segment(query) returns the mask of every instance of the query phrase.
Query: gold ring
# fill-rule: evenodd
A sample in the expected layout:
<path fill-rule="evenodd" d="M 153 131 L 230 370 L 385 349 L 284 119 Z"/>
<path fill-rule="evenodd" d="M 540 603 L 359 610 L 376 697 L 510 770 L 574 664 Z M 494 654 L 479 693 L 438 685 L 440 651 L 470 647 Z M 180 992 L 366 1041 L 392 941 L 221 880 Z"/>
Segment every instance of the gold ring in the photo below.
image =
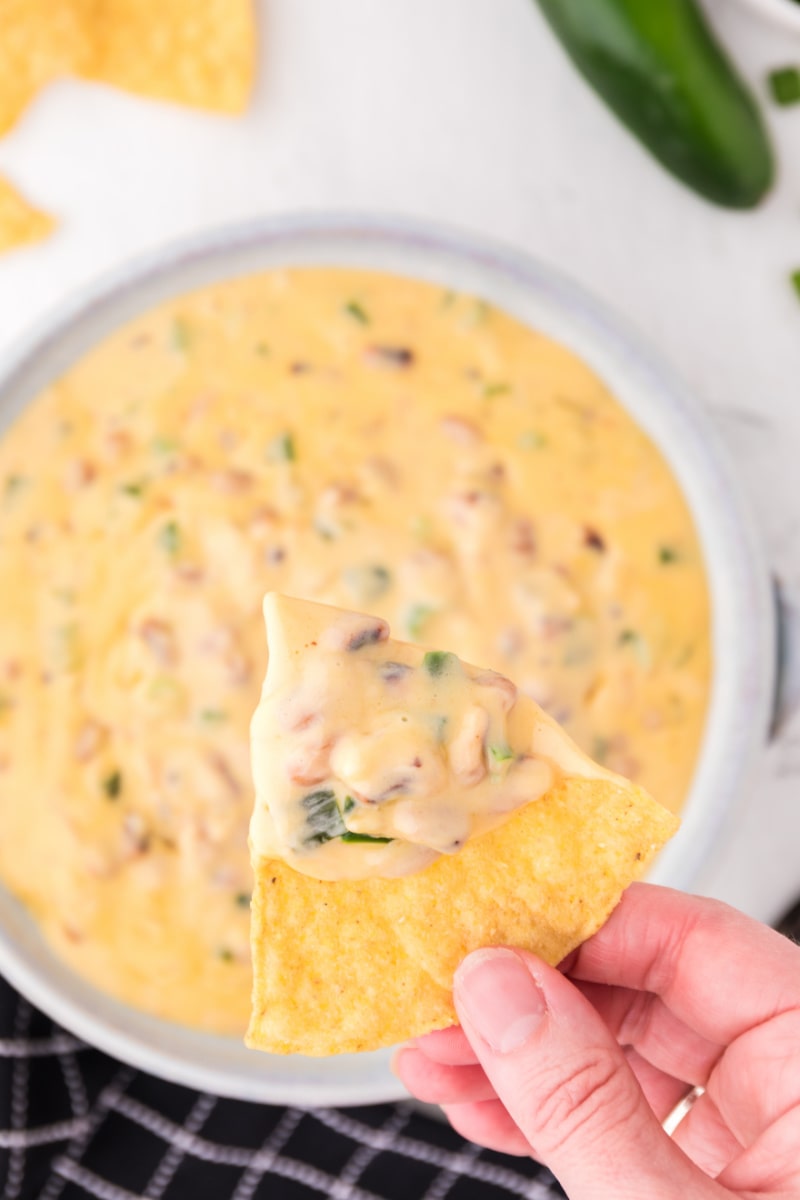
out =
<path fill-rule="evenodd" d="M 693 1086 L 686 1094 L 674 1107 L 663 1121 L 662 1126 L 667 1135 L 672 1137 L 680 1124 L 691 1110 L 699 1098 L 706 1093 L 702 1086 Z"/>

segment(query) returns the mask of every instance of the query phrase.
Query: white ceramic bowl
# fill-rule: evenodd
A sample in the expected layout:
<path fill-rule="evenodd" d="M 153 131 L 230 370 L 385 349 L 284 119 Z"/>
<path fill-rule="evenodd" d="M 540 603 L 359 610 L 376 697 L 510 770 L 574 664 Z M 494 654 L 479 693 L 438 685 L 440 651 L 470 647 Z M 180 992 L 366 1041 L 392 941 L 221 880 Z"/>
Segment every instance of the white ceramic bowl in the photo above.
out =
<path fill-rule="evenodd" d="M 168 298 L 205 284 L 250 272 L 293 264 L 328 264 L 379 269 L 437 282 L 441 286 L 475 293 L 571 347 L 592 366 L 665 454 L 690 503 L 703 545 L 712 594 L 715 671 L 705 739 L 679 833 L 660 858 L 651 878 L 686 888 L 714 850 L 752 760 L 766 739 L 775 688 L 775 622 L 769 579 L 751 521 L 730 470 L 698 402 L 628 328 L 563 276 L 515 251 L 469 237 L 396 220 L 355 217 L 289 217 L 211 233 L 153 254 L 73 299 L 32 335 L 0 370 L 0 430 L 40 391 L 118 325 Z M 321 1059 L 271 1057 L 247 1050 L 238 1040 L 197 1033 L 147 1016 L 102 995 L 53 956 L 22 905 L 0 888 L 0 970 L 30 1000 L 71 1031 L 117 1057 L 170 1080 L 225 1095 L 280 1103 L 344 1105 L 389 1100 L 405 1093 L 389 1069 L 389 1052 Z"/>

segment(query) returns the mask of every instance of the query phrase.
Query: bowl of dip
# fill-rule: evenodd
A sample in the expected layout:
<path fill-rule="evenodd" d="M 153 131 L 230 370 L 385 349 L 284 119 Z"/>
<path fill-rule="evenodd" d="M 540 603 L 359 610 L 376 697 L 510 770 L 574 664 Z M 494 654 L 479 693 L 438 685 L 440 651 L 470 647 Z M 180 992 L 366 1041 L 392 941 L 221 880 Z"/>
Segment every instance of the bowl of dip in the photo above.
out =
<path fill-rule="evenodd" d="M 398 637 L 447 647 L 510 676 L 550 710 L 595 758 L 645 784 L 684 819 L 681 831 L 660 857 L 650 879 L 687 888 L 715 850 L 774 714 L 777 626 L 769 577 L 750 517 L 713 431 L 691 394 L 626 326 L 559 273 L 507 248 L 412 222 L 361 217 L 290 217 L 222 230 L 155 253 L 73 299 L 21 344 L 0 370 L 0 571 L 17 582 L 0 621 L 0 754 L 5 802 L 0 804 L 0 969 L 21 992 L 67 1028 L 116 1057 L 171 1080 L 220 1094 L 277 1103 L 345 1105 L 387 1100 L 405 1094 L 389 1069 L 389 1052 L 315 1060 L 260 1055 L 241 1044 L 249 1001 L 247 824 L 252 803 L 246 730 L 265 665 L 259 602 L 273 589 L 388 616 Z"/>

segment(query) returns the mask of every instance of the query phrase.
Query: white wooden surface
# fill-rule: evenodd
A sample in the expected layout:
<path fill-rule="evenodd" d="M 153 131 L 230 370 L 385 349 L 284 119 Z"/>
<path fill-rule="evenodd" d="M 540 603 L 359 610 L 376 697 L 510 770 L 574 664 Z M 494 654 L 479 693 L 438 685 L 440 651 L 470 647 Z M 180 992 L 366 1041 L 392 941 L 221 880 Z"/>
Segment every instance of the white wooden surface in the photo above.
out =
<path fill-rule="evenodd" d="M 564 268 L 633 321 L 691 383 L 700 402 L 712 407 L 758 511 L 771 561 L 800 595 L 800 303 L 788 285 L 789 272 L 800 267 L 800 107 L 783 111 L 766 104 L 782 163 L 781 184 L 757 215 L 713 209 L 674 183 L 651 162 L 578 80 L 528 0 L 263 0 L 261 71 L 255 102 L 245 120 L 231 121 L 136 100 L 101 87 L 64 82 L 42 95 L 0 147 L 0 171 L 6 171 L 64 222 L 58 236 L 40 248 L 0 258 L 0 351 L 65 293 L 142 250 L 192 231 L 241 217 L 298 210 L 360 209 L 426 217 L 499 238 Z M 762 777 L 701 887 L 768 919 L 800 892 L 800 723 L 796 722 L 765 756 Z M 708 0 L 718 27 L 762 97 L 768 68 L 800 60 L 800 40 L 766 25 L 732 0 Z"/>

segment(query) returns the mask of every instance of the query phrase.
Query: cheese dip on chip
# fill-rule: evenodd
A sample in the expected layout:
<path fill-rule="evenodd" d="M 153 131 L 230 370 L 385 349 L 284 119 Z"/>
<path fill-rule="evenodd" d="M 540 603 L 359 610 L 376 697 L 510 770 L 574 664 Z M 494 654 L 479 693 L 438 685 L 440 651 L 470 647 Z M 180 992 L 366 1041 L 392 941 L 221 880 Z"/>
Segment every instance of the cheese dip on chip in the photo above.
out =
<path fill-rule="evenodd" d="M 701 549 L 682 492 L 657 450 L 591 371 L 569 351 L 477 299 L 404 278 L 322 267 L 277 271 L 218 284 L 161 305 L 114 333 L 41 393 L 0 441 L 0 873 L 2 882 L 26 902 L 55 949 L 95 985 L 148 1012 L 205 1029 L 241 1035 L 249 1016 L 251 874 L 247 843 L 253 797 L 248 729 L 267 665 L 261 602 L 268 591 L 375 615 L 400 639 L 499 672 L 556 719 L 578 745 L 607 770 L 630 778 L 676 812 L 686 796 L 702 734 L 710 679 L 709 606 Z M 423 847 L 434 871 L 462 861 L 484 839 L 507 836 L 517 816 L 450 855 L 444 842 Z M 382 785 L 378 767 L 351 745 L 351 761 L 336 766 L 366 794 Z M 492 772 L 510 780 L 521 764 L 485 759 L 487 796 Z M 499 749 L 503 713 L 486 696 L 485 711 Z M 392 886 L 426 878 L 424 872 L 356 883 Z"/>

